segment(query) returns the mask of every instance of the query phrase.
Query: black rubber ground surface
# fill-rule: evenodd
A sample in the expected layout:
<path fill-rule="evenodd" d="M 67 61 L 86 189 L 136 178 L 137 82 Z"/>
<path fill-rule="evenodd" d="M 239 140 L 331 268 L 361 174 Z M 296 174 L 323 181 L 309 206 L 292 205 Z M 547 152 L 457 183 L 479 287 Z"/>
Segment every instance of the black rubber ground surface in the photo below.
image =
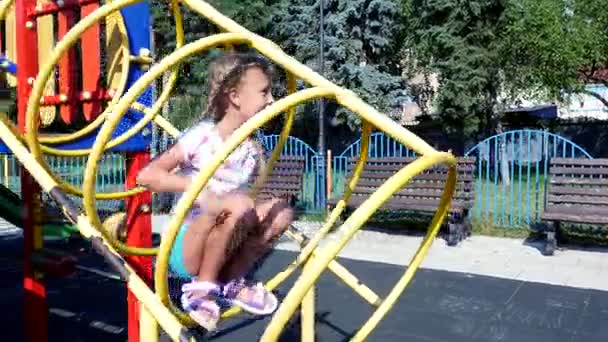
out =
<path fill-rule="evenodd" d="M 608 337 L 608 292 L 580 289 L 435 270 L 420 270 L 409 288 L 367 341 L 402 341 L 439 342 L 502 341 L 525 342 L 539 341 L 568 342 L 604 342 Z M 123 341 L 127 340 L 126 319 L 126 291 L 122 283 L 91 274 L 81 272 L 69 278 L 48 281 L 48 299 L 50 310 L 49 334 L 52 341 Z M 323 275 L 318 284 L 317 297 L 317 341 L 346 341 L 373 312 L 368 305 L 330 273 Z M 21 268 L 13 251 L 1 244 L 0 306 L 2 310 L 0 321 L 4 341 L 24 341 L 23 292 L 21 288 Z M 386 294 L 403 272 L 403 268 L 386 264 L 340 259 L 341 263 L 379 294 Z M 256 319 L 241 316 L 223 323 L 219 332 L 207 338 L 213 341 L 256 341 L 264 330 L 270 318 Z M 294 253 L 276 250 L 256 272 L 261 279 L 267 279 L 293 260 Z M 299 341 L 298 317 L 294 317 L 280 341 Z M 107 269 L 95 255 L 82 258 L 83 264 Z M 279 295 L 284 296 L 294 278 L 279 288 Z"/>

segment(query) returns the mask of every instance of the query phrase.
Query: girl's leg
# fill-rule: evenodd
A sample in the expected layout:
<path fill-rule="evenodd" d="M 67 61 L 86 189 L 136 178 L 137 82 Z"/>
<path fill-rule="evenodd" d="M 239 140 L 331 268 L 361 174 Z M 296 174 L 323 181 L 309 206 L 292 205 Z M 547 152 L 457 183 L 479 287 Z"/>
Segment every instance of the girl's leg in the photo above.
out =
<path fill-rule="evenodd" d="M 220 270 L 224 267 L 230 256 L 234 254 L 236 248 L 245 238 L 248 233 L 257 228 L 259 222 L 253 201 L 248 196 L 241 194 L 230 194 L 221 202 L 226 211 L 230 211 L 230 215 L 220 224 L 217 225 L 211 232 L 204 247 L 204 256 L 197 273 L 199 281 L 204 281 L 217 282 Z"/>
<path fill-rule="evenodd" d="M 236 228 L 245 229 L 254 229 L 258 224 L 257 215 L 253 206 L 253 202 L 246 196 L 237 194 L 231 194 L 213 205 L 219 208 L 201 216 L 192 224 L 188 228 L 184 235 L 184 247 L 183 256 L 186 269 L 192 274 L 198 275 L 196 280 L 183 286 L 182 305 L 189 311 L 191 316 L 200 324 L 209 330 L 214 329 L 219 317 L 219 307 L 215 301 L 216 296 L 220 294 L 221 289 L 217 282 L 218 272 L 225 263 L 232 238 L 238 238 Z M 218 215 L 213 213 L 223 213 Z"/>
<path fill-rule="evenodd" d="M 275 240 L 281 236 L 293 220 L 293 211 L 285 200 L 276 198 L 263 202 L 255 207 L 260 221 L 260 224 L 255 234 L 251 234 L 242 244 L 222 273 L 222 280 L 231 280 L 243 278 L 253 267 L 258 259 L 264 255 L 272 246 Z"/>

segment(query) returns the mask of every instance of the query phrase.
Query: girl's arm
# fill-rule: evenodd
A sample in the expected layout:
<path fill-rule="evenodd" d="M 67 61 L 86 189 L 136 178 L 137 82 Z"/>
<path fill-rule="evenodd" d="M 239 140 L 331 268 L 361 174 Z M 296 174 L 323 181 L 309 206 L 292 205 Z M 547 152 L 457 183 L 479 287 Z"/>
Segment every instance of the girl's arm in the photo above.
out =
<path fill-rule="evenodd" d="M 184 161 L 184 154 L 180 147 L 180 144 L 176 144 L 153 160 L 138 173 L 137 178 L 137 184 L 144 187 L 153 192 L 185 192 L 191 184 L 190 178 L 176 174 L 172 171 Z"/>

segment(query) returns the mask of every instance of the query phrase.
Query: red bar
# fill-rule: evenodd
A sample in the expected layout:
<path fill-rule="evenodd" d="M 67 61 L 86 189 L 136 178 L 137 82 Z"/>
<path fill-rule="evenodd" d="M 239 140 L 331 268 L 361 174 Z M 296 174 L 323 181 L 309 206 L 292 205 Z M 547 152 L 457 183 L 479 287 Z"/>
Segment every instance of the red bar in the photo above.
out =
<path fill-rule="evenodd" d="M 85 31 L 81 36 L 81 50 L 87 52 L 82 54 L 82 85 L 83 89 L 89 89 L 97 87 L 100 80 L 101 64 L 100 29 L 99 24 L 95 24 Z M 82 106 L 84 116 L 87 121 L 91 121 L 101 113 L 101 104 L 98 102 L 85 102 Z M 93 3 L 82 5 L 81 12 L 81 18 L 84 18 L 94 11 L 99 8 L 99 3 L 93 1 Z"/>
<path fill-rule="evenodd" d="M 39 11 L 36 11 L 36 6 L 28 7 L 27 14 L 31 19 L 35 19 L 37 17 L 57 13 L 63 10 L 70 10 L 82 6 L 93 3 L 98 3 L 98 0 L 65 0 L 64 4 L 61 8 L 54 2 L 49 2 L 42 5 L 41 6 Z"/>
<path fill-rule="evenodd" d="M 130 197 L 126 200 L 127 208 L 127 237 L 126 242 L 129 246 L 152 247 L 152 226 L 151 207 L 152 197 L 150 192 L 143 192 L 143 193 Z M 146 152 L 127 153 L 127 171 L 126 188 L 129 189 L 136 186 L 136 178 L 137 174 L 150 160 L 150 154 Z M 129 342 L 140 342 L 139 329 L 139 304 L 135 296 L 129 290 L 127 295 L 128 313 L 128 334 Z M 152 286 L 152 257 L 129 256 L 125 258 L 129 263 L 149 286 Z"/>
<path fill-rule="evenodd" d="M 75 68 L 76 64 L 76 52 L 75 47 L 71 47 L 60 59 L 58 64 L 59 68 L 59 75 L 58 79 L 59 87 L 59 94 L 64 94 L 71 98 L 75 96 L 76 88 Z M 57 17 L 57 41 L 60 41 L 75 23 L 76 19 L 75 13 L 72 11 L 61 11 Z M 60 111 L 62 120 L 67 124 L 71 124 L 76 118 L 78 108 L 74 105 L 70 103 L 60 105 Z"/>
<path fill-rule="evenodd" d="M 26 169 L 22 167 L 22 197 L 25 212 L 23 224 L 24 236 L 23 284 L 24 290 L 24 334 L 28 341 L 44 342 L 48 340 L 48 310 L 45 285 L 42 279 L 36 275 L 32 261 L 33 252 L 41 247 L 41 228 L 36 226 L 37 216 L 40 209 L 35 206 L 40 204 L 35 200 L 40 198 L 40 188 L 29 174 Z M 15 5 L 17 48 L 17 58 L 19 65 L 17 72 L 18 126 L 21 132 L 25 132 L 27 104 L 29 95 L 31 91 L 31 86 L 28 80 L 35 78 L 38 72 L 38 55 L 36 27 L 27 28 L 26 23 L 29 19 L 26 14 L 26 9 L 36 5 L 36 0 L 17 0 Z"/>
<path fill-rule="evenodd" d="M 64 103 L 74 105 L 81 103 L 92 103 L 111 100 L 114 95 L 114 90 L 97 89 L 99 90 L 90 91 L 88 99 L 85 95 L 86 92 L 76 92 L 72 98 L 68 97 L 65 103 L 61 101 L 60 95 L 55 95 L 43 96 L 41 104 L 43 106 L 58 105 Z"/>

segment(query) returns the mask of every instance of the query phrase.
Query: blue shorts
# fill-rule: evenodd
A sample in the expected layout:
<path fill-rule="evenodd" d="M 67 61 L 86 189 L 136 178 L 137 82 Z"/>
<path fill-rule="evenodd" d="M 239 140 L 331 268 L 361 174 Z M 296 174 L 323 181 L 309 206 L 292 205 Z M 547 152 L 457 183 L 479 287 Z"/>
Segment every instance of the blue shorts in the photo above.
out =
<path fill-rule="evenodd" d="M 180 278 L 187 279 L 192 279 L 194 276 L 188 272 L 185 264 L 183 256 L 184 244 L 184 236 L 188 226 L 184 224 L 180 228 L 175 239 L 171 252 L 169 259 L 169 268 L 173 274 Z"/>

